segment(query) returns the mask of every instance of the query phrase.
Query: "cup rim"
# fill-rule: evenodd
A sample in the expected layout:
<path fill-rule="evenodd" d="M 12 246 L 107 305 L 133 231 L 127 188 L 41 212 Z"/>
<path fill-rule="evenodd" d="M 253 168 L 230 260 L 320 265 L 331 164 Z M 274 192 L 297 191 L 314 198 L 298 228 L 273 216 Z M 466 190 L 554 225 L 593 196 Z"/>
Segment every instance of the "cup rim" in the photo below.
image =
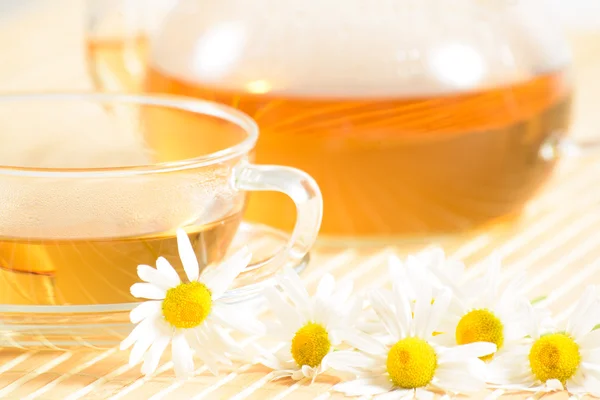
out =
<path fill-rule="evenodd" d="M 243 129 L 247 136 L 240 142 L 225 149 L 201 156 L 174 161 L 135 166 L 92 168 L 45 168 L 10 166 L 0 165 L 0 175 L 24 177 L 53 178 L 81 178 L 100 177 L 104 178 L 175 172 L 216 164 L 246 154 L 253 149 L 258 138 L 259 130 L 255 121 L 248 115 L 229 106 L 210 101 L 175 95 L 154 94 L 105 93 L 85 91 L 81 92 L 37 92 L 0 94 L 0 104 L 6 102 L 49 100 L 61 100 L 74 101 L 81 100 L 99 103 L 124 103 L 164 107 L 215 117 L 232 123 Z"/>

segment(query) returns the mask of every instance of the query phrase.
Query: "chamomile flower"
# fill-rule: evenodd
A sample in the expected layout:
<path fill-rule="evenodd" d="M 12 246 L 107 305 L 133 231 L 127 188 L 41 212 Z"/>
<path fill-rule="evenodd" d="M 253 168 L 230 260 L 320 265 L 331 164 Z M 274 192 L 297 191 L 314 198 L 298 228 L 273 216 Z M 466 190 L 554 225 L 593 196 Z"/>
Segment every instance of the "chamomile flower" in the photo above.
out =
<path fill-rule="evenodd" d="M 356 333 L 345 340 L 360 351 L 350 351 L 344 350 L 333 353 L 327 362 L 334 368 L 354 373 L 359 377 L 355 380 L 337 384 L 333 389 L 350 396 L 370 396 L 375 395 L 381 398 L 405 398 L 432 399 L 435 392 L 466 393 L 479 391 L 485 388 L 485 363 L 479 358 L 492 353 L 497 349 L 493 343 L 477 342 L 459 346 L 446 347 L 439 344 L 436 339 L 439 324 L 451 301 L 451 292 L 447 290 L 440 290 L 432 302 L 433 291 L 429 283 L 421 281 L 415 289 L 416 298 L 413 302 L 399 286 L 395 285 L 392 291 L 391 301 L 378 290 L 369 294 L 371 304 L 390 336 L 394 338 L 393 343 L 384 343 L 366 334 Z"/>
<path fill-rule="evenodd" d="M 600 330 L 593 330 L 600 321 L 600 301 L 597 288 L 591 285 L 585 291 L 576 305 L 564 330 L 560 330 L 555 327 L 551 330 L 543 329 L 540 318 L 532 311 L 528 326 L 528 336 L 519 343 L 506 348 L 504 354 L 496 356 L 490 364 L 488 371 L 488 381 L 496 387 L 508 390 L 522 390 L 538 392 L 547 392 L 565 389 L 575 396 L 590 394 L 600 397 Z"/>
<path fill-rule="evenodd" d="M 524 274 L 519 274 L 506 283 L 502 279 L 502 270 L 499 258 L 493 257 L 485 265 L 483 276 L 452 286 L 453 298 L 447 314 L 443 319 L 439 327 L 441 334 L 438 340 L 446 345 L 462 345 L 475 342 L 490 342 L 496 345 L 500 354 L 504 347 L 521 340 L 527 333 L 525 326 L 529 317 L 528 307 L 529 303 L 524 293 Z M 449 277 L 442 271 L 431 270 L 442 282 Z M 485 358 L 489 361 L 495 355 L 491 355 Z"/>
<path fill-rule="evenodd" d="M 321 373 L 328 369 L 328 358 L 340 343 L 345 332 L 360 310 L 360 305 L 351 297 L 352 283 L 347 281 L 337 285 L 332 275 L 326 273 L 319 282 L 315 296 L 310 297 L 299 276 L 291 269 L 286 269 L 276 280 L 277 285 L 281 288 L 281 292 L 273 286 L 265 288 L 264 294 L 268 304 L 278 321 L 274 326 L 269 327 L 269 332 L 282 341 L 284 345 L 278 352 L 269 354 L 264 351 L 258 362 L 274 370 L 274 379 L 289 377 L 295 380 L 310 378 L 314 380 Z"/>
<path fill-rule="evenodd" d="M 164 257 L 157 258 L 156 269 L 146 265 L 138 266 L 138 275 L 143 282 L 132 285 L 131 292 L 134 297 L 148 299 L 130 312 L 130 321 L 137 325 L 121 344 L 122 351 L 133 345 L 129 359 L 130 365 L 135 365 L 143 359 L 142 372 L 147 375 L 154 372 L 164 351 L 170 342 L 175 373 L 178 377 L 185 378 L 192 375 L 194 368 L 193 354 L 197 355 L 215 375 L 218 371 L 218 363 L 232 364 L 227 355 L 239 349 L 230 335 L 227 328 L 231 328 L 250 333 L 261 333 L 263 326 L 238 305 L 229 305 L 224 302 L 224 295 L 235 278 L 245 269 L 251 258 L 247 249 L 242 249 L 221 264 L 201 275 L 198 262 L 188 236 L 183 230 L 179 229 L 177 233 L 178 250 L 188 281 L 183 283 L 174 269 Z"/>

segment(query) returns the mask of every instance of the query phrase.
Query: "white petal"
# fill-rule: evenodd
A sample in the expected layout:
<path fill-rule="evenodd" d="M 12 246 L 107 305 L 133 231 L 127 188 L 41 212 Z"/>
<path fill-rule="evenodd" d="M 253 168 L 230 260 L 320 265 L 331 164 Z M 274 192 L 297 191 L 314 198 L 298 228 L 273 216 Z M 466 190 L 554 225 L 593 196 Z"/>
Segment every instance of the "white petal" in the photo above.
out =
<path fill-rule="evenodd" d="M 295 362 L 289 363 L 283 360 L 279 357 L 266 349 L 260 345 L 256 343 L 252 343 L 250 347 L 253 347 L 255 351 L 258 355 L 256 358 L 257 362 L 266 366 L 274 370 L 287 370 L 291 369 L 295 366 Z"/>
<path fill-rule="evenodd" d="M 135 343 L 130 353 L 129 360 L 129 365 L 132 366 L 137 365 L 142 359 L 147 350 L 149 349 L 155 338 L 155 335 L 148 332 L 145 335 L 141 336 L 139 340 Z"/>
<path fill-rule="evenodd" d="M 376 400 L 398 400 L 402 399 L 407 395 L 409 391 L 414 393 L 414 390 L 409 390 L 397 389 L 397 388 L 389 392 L 377 395 L 373 398 Z"/>
<path fill-rule="evenodd" d="M 196 349 L 197 354 L 204 364 L 208 369 L 214 376 L 218 376 L 219 374 L 219 366 L 216 360 L 209 352 L 204 349 Z"/>
<path fill-rule="evenodd" d="M 394 310 L 392 310 L 389 303 L 388 304 L 381 290 L 375 290 L 368 293 L 368 298 L 371 305 L 388 331 L 394 338 L 398 339 L 402 337 L 402 332 L 398 323 Z"/>
<path fill-rule="evenodd" d="M 290 298 L 295 305 L 300 308 L 307 311 L 307 308 L 311 302 L 307 291 L 303 282 L 297 273 L 290 267 L 285 267 L 282 273 L 278 276 L 277 281 L 283 290 Z"/>
<path fill-rule="evenodd" d="M 438 328 L 442 319 L 447 313 L 452 297 L 451 291 L 447 289 L 444 289 L 437 295 L 433 304 L 430 309 L 430 313 L 426 328 L 424 332 L 427 337 L 431 336 Z"/>
<path fill-rule="evenodd" d="M 218 369 L 218 364 L 217 360 L 213 355 L 214 353 L 208 350 L 205 342 L 203 345 L 195 345 L 194 348 L 196 354 L 213 375 L 217 376 L 219 372 Z M 196 337 L 195 341 L 198 342 L 198 340 Z"/>
<path fill-rule="evenodd" d="M 321 361 L 320 366 L 317 368 L 320 369 L 316 372 L 319 373 L 325 371 L 330 368 L 329 363 L 329 356 L 338 351 L 330 351 L 329 353 L 325 355 Z"/>
<path fill-rule="evenodd" d="M 274 381 L 282 378 L 291 377 L 294 373 L 296 371 L 290 370 L 280 370 L 276 371 L 272 371 L 271 373 L 271 377 L 272 375 L 271 381 Z"/>
<path fill-rule="evenodd" d="M 287 341 L 291 339 L 294 335 L 295 331 L 288 329 L 284 326 L 278 323 L 275 323 L 271 321 L 267 321 L 265 324 L 265 329 L 268 334 L 275 339 L 282 341 Z"/>
<path fill-rule="evenodd" d="M 161 312 L 162 302 L 154 300 L 155 301 L 147 301 L 140 304 L 133 309 L 130 313 L 130 319 L 132 323 L 136 324 L 144 319 L 149 317 L 153 317 L 157 315 Z"/>
<path fill-rule="evenodd" d="M 179 378 L 188 378 L 194 373 L 194 367 L 191 349 L 183 333 L 179 333 L 174 336 L 172 342 L 172 356 L 175 374 Z"/>
<path fill-rule="evenodd" d="M 283 299 L 281 295 L 276 289 L 271 286 L 267 286 L 263 291 L 263 294 L 269 303 L 273 312 L 277 317 L 283 326 L 289 328 L 294 334 L 303 324 L 303 323 L 296 309 L 295 309 Z"/>
<path fill-rule="evenodd" d="M 248 265 L 252 257 L 247 247 L 244 247 L 238 251 L 222 263 L 216 267 L 213 274 L 210 277 L 206 276 L 206 280 L 204 282 L 210 290 L 213 299 L 219 299 L 222 295 L 231 285 L 235 279 Z"/>
<path fill-rule="evenodd" d="M 332 305 L 320 298 L 316 297 L 312 308 L 312 315 L 309 319 L 316 323 L 320 324 L 326 327 L 330 325 L 330 320 L 333 315 L 334 311 L 332 308 Z"/>
<path fill-rule="evenodd" d="M 573 376 L 569 379 L 566 381 L 567 386 L 578 386 L 583 387 L 583 383 L 585 379 L 588 375 L 593 375 L 594 373 L 592 370 L 588 369 L 581 364 L 579 368 L 578 368 Z"/>
<path fill-rule="evenodd" d="M 600 397 L 600 381 L 597 379 L 591 376 L 587 376 L 584 381 L 583 385 L 587 393 L 591 394 L 596 397 Z"/>
<path fill-rule="evenodd" d="M 377 359 L 374 358 L 359 352 L 346 350 L 341 350 L 327 354 L 324 359 L 326 366 L 336 370 L 345 371 L 353 371 L 357 369 L 371 370 L 378 366 Z"/>
<path fill-rule="evenodd" d="M 589 285 L 585 290 L 579 301 L 577 302 L 569 320 L 567 328 L 567 332 L 571 334 L 577 341 L 584 335 L 590 332 L 599 322 L 599 307 L 597 290 L 595 286 Z"/>
<path fill-rule="evenodd" d="M 376 325 L 380 326 L 379 321 L 377 321 L 377 317 L 373 310 L 369 308 L 363 312 L 365 305 L 365 301 L 362 296 L 357 296 L 353 297 L 354 301 L 350 304 L 346 317 L 346 321 L 348 325 L 353 324 L 371 324 L 375 323 Z"/>
<path fill-rule="evenodd" d="M 502 396 L 505 394 L 505 390 L 501 389 L 496 389 L 498 390 L 494 390 L 493 392 L 486 396 L 484 400 L 497 400 Z"/>
<path fill-rule="evenodd" d="M 170 339 L 171 335 L 171 329 L 166 323 L 159 319 L 158 318 L 147 320 L 152 322 L 146 326 L 144 334 L 137 340 L 130 353 L 129 364 L 131 366 L 138 364 L 142 359 L 152 344 L 157 338 L 162 336 Z"/>
<path fill-rule="evenodd" d="M 463 361 L 474 358 L 482 357 L 494 353 L 497 349 L 495 344 L 484 342 L 476 342 L 468 344 L 461 345 L 445 349 L 439 353 L 439 359 L 440 363 Z"/>
<path fill-rule="evenodd" d="M 587 377 L 587 375 L 597 378 L 595 379 L 600 379 L 600 365 L 584 361 L 586 357 L 582 354 L 582 362 L 581 362 L 579 367 L 579 371 L 584 371 L 584 372 Z"/>
<path fill-rule="evenodd" d="M 505 343 L 507 344 L 511 342 L 520 340 L 527 336 L 529 333 L 527 330 L 527 322 L 523 321 L 507 320 L 501 317 L 500 316 L 500 320 L 504 322 L 504 331 L 503 329 Z"/>
<path fill-rule="evenodd" d="M 151 329 L 155 322 L 150 318 L 144 320 L 136 326 L 128 336 L 121 342 L 120 346 L 120 350 L 126 350 L 137 341 Z"/>
<path fill-rule="evenodd" d="M 388 272 L 392 281 L 392 283 L 403 278 L 402 270 L 403 266 L 402 260 L 395 254 L 391 254 L 388 258 Z"/>
<path fill-rule="evenodd" d="M 168 261 L 163 257 L 159 257 L 156 262 L 157 270 L 167 278 L 171 287 L 176 286 L 181 283 L 180 277 L 175 270 Z"/>
<path fill-rule="evenodd" d="M 406 295 L 400 288 L 399 286 L 393 286 L 393 295 L 392 299 L 394 307 L 396 312 L 397 322 L 401 332 L 402 337 L 408 334 L 410 327 L 412 324 L 412 316 L 413 316 L 410 299 Z"/>
<path fill-rule="evenodd" d="M 415 302 L 414 321 L 415 335 L 418 337 L 424 337 L 429 336 L 425 333 L 429 324 L 430 313 L 432 306 L 431 307 L 432 295 L 432 287 L 426 282 L 419 282 L 417 289 L 417 298 Z"/>
<path fill-rule="evenodd" d="M 421 388 L 417 388 L 419 389 L 416 389 L 416 399 L 421 400 L 432 400 L 434 397 L 434 393 L 431 392 L 427 390 Z"/>
<path fill-rule="evenodd" d="M 280 360 L 284 360 L 296 363 L 295 362 L 291 353 L 291 345 L 290 347 L 288 343 L 280 343 L 280 347 L 277 349 L 275 354 Z"/>
<path fill-rule="evenodd" d="M 152 345 L 149 350 L 145 355 L 144 362 L 142 366 L 141 370 L 144 375 L 150 375 L 155 371 L 157 367 L 161 357 L 164 352 L 170 341 L 170 336 L 158 336 Z"/>
<path fill-rule="evenodd" d="M 182 229 L 177 229 L 177 242 L 179 255 L 185 272 L 187 277 L 190 282 L 197 281 L 199 276 L 199 264 L 196 255 L 189 238 L 186 232 Z"/>
<path fill-rule="evenodd" d="M 587 377 L 583 369 L 580 367 L 576 372 L 573 377 L 567 380 L 565 387 L 570 394 L 577 395 L 587 393 L 584 383 Z M 571 396 L 573 397 L 580 398 L 579 396 Z"/>
<path fill-rule="evenodd" d="M 560 391 L 564 389 L 562 384 L 559 380 L 555 379 L 550 379 L 546 381 L 545 385 L 548 390 L 553 391 Z"/>
<path fill-rule="evenodd" d="M 170 284 L 168 277 L 164 276 L 161 272 L 154 268 L 150 266 L 146 265 L 138 265 L 137 269 L 137 273 L 140 278 L 144 281 L 152 284 L 166 291 L 172 287 Z"/>
<path fill-rule="evenodd" d="M 292 281 L 286 278 L 286 276 L 282 276 L 278 281 L 281 288 L 283 292 L 289 299 L 292 303 L 298 314 L 301 315 L 303 320 L 309 320 L 313 319 L 311 307 L 312 302 L 309 298 L 305 288 L 301 287 L 295 286 Z"/>
<path fill-rule="evenodd" d="M 551 313 L 547 310 L 543 308 L 535 307 L 528 301 L 526 301 L 520 304 L 520 313 L 522 313 L 522 323 L 523 323 L 525 332 L 533 339 L 537 339 L 550 327 L 549 324 L 553 322 L 550 317 Z"/>
<path fill-rule="evenodd" d="M 496 306 L 495 308 L 498 314 L 503 315 L 508 315 L 514 311 L 518 304 L 527 299 L 523 289 L 524 283 L 527 282 L 525 273 L 524 272 L 510 281 L 508 285 L 501 294 L 501 298 L 496 301 Z"/>
<path fill-rule="evenodd" d="M 316 369 L 314 369 L 311 367 L 307 365 L 303 365 L 301 368 L 301 370 L 304 376 L 308 378 L 312 378 L 316 373 Z"/>
<path fill-rule="evenodd" d="M 449 329 L 444 330 L 443 327 L 440 327 L 440 330 L 444 332 L 452 332 L 450 333 L 445 333 L 439 334 L 428 339 L 429 342 L 436 344 L 440 346 L 448 348 L 456 346 L 456 338 L 453 330 L 447 330 Z"/>
<path fill-rule="evenodd" d="M 531 371 L 527 357 L 527 353 L 521 356 L 514 356 L 511 354 L 506 354 L 500 357 L 495 356 L 491 363 L 487 364 L 487 381 L 490 383 L 504 386 L 510 384 L 523 384 L 530 387 L 533 383 L 531 376 Z"/>
<path fill-rule="evenodd" d="M 475 376 L 471 371 L 465 371 L 466 363 L 451 363 L 449 364 L 440 365 L 436 371 L 435 377 L 437 381 L 435 385 L 447 390 L 460 393 L 465 393 L 476 392 L 485 389 L 485 381 L 480 377 Z M 482 364 L 480 374 L 485 374 L 485 364 Z"/>
<path fill-rule="evenodd" d="M 233 305 L 228 305 L 217 303 L 212 308 L 211 316 L 221 323 L 223 325 L 228 326 L 243 333 L 253 335 L 261 335 L 265 333 L 265 326 L 259 321 L 255 312 L 249 307 L 237 304 Z"/>
<path fill-rule="evenodd" d="M 353 296 L 343 303 L 347 305 L 346 313 L 344 317 L 344 324 L 350 326 L 354 325 L 360 317 L 363 307 L 363 303 L 362 299 L 357 296 Z"/>
<path fill-rule="evenodd" d="M 352 396 L 365 396 L 385 393 L 393 389 L 393 385 L 387 376 L 376 376 L 378 377 L 364 378 L 338 384 L 333 387 L 333 390 Z"/>
<path fill-rule="evenodd" d="M 332 296 L 332 302 L 335 304 L 344 305 L 349 299 L 352 294 L 353 288 L 353 280 L 343 280 L 337 284 L 335 291 Z"/>
<path fill-rule="evenodd" d="M 386 354 L 388 350 L 381 342 L 373 337 L 355 329 L 349 328 L 340 333 L 342 340 L 346 342 L 352 346 L 364 352 L 369 354 L 376 355 Z"/>
<path fill-rule="evenodd" d="M 303 372 L 300 368 L 299 370 L 294 371 L 291 376 L 292 379 L 296 381 L 303 379 L 305 377 Z"/>
<path fill-rule="evenodd" d="M 600 349 L 600 329 L 596 329 L 582 336 L 578 343 L 582 349 L 591 350 L 596 349 Z"/>
<path fill-rule="evenodd" d="M 165 298 L 166 294 L 166 290 L 149 283 L 136 283 L 131 286 L 130 291 L 132 295 L 137 298 L 143 298 L 155 300 L 161 300 Z"/>
<path fill-rule="evenodd" d="M 257 357 L 255 362 L 263 365 L 274 370 L 281 370 L 285 369 L 284 365 L 280 361 L 280 360 L 275 357 L 271 355 L 267 356 L 269 357 L 265 357 L 263 356 Z"/>
<path fill-rule="evenodd" d="M 327 273 L 322 276 L 319 282 L 316 292 L 316 297 L 320 298 L 326 301 L 329 300 L 335 288 L 335 279 L 332 274 Z"/>
<path fill-rule="evenodd" d="M 189 342 L 191 346 L 193 342 L 198 345 L 193 346 L 194 350 L 201 347 L 205 349 L 219 362 L 229 365 L 231 365 L 231 360 L 226 356 L 229 354 L 242 354 L 244 353 L 241 347 L 229 334 L 224 328 L 207 320 L 205 323 L 191 330 L 194 335 L 191 335 L 194 340 Z"/>
<path fill-rule="evenodd" d="M 595 349 L 597 350 L 588 350 L 583 352 L 582 356 L 583 360 L 582 361 L 586 363 L 591 363 L 589 364 L 600 366 L 600 349 Z"/>

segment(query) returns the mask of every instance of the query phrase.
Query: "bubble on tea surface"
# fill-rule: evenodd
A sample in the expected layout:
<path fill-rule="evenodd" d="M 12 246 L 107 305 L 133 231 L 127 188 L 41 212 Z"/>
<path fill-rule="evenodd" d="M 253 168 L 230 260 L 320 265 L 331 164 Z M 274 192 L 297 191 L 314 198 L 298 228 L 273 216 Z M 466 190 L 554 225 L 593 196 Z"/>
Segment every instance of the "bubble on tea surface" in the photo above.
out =
<path fill-rule="evenodd" d="M 121 177 L 93 177 L 79 178 L 49 177 L 39 178 L 0 174 L 0 235 L 11 237 L 64 239 L 122 237 L 157 233 L 192 224 L 206 224 L 223 218 L 240 207 L 238 197 L 227 181 L 228 166 L 221 165 L 185 172 L 136 175 L 132 174 Z M 102 168 L 146 165 L 153 164 L 152 153 L 144 144 L 135 110 L 126 108 L 108 110 L 98 105 L 75 105 L 72 112 L 64 112 L 66 105 L 44 107 L 29 103 L 6 108 L 0 102 L 0 140 L 11 145 L 0 148 L 0 165 L 11 167 L 56 168 Z"/>
<path fill-rule="evenodd" d="M 509 2 L 500 10 L 492 9 L 491 2 L 420 0 L 379 0 L 375 6 L 371 0 L 322 0 L 317 3 L 298 0 L 281 1 L 273 0 L 225 0 L 206 6 L 207 0 L 184 0 L 167 18 L 152 40 L 152 66 L 161 72 L 188 82 L 216 87 L 220 89 L 252 92 L 257 85 L 269 92 L 300 96 L 329 97 L 405 96 L 428 95 L 512 84 L 561 67 L 567 63 L 569 55 L 561 52 L 556 44 L 564 41 L 552 25 L 547 23 L 544 13 L 536 12 L 531 2 Z"/>

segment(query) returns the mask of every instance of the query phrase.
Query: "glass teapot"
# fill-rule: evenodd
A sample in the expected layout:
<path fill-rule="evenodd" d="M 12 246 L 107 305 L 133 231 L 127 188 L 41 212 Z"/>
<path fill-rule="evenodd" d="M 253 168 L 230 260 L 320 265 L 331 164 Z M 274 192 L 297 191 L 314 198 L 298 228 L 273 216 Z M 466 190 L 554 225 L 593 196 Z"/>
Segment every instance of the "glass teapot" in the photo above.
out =
<path fill-rule="evenodd" d="M 572 90 L 569 77 L 570 58 L 567 44 L 547 14 L 543 1 L 463 0 L 322 0 L 314 3 L 301 0 L 179 0 L 145 37 L 136 38 L 136 46 L 146 48 L 142 84 L 136 89 L 199 97 L 235 106 L 256 119 L 262 132 L 254 157 L 257 162 L 290 165 L 306 171 L 318 181 L 325 199 L 321 235 L 356 238 L 409 237 L 467 231 L 513 219 L 551 174 L 556 160 L 539 155 L 546 144 L 561 138 L 568 130 Z M 246 218 L 286 228 L 293 226 L 293 204 L 279 194 L 261 193 L 250 200 Z"/>

